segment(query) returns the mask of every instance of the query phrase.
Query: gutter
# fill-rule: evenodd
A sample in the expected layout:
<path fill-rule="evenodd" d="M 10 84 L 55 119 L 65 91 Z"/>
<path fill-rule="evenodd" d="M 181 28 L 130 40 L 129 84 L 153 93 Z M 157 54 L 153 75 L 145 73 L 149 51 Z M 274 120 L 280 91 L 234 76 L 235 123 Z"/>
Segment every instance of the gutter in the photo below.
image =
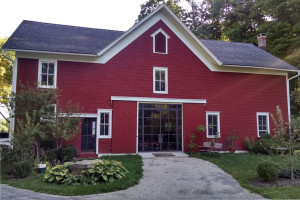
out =
<path fill-rule="evenodd" d="M 300 70 L 296 71 L 298 72 L 298 74 L 288 79 L 290 81 L 295 78 L 299 77 L 300 75 Z"/>

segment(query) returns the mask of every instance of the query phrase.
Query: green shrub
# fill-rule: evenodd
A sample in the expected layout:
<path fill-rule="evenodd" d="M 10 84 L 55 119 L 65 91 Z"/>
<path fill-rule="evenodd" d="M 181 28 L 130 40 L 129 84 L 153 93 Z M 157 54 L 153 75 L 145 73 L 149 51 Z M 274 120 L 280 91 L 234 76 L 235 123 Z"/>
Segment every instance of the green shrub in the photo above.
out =
<path fill-rule="evenodd" d="M 266 181 L 268 182 L 272 182 L 277 178 L 278 174 L 278 169 L 277 165 L 271 162 L 263 162 L 265 163 L 260 163 L 257 168 L 257 171 L 258 175 Z"/>
<path fill-rule="evenodd" d="M 66 162 L 73 161 L 76 156 L 77 156 L 77 152 L 76 148 L 73 145 L 69 144 L 71 145 L 66 145 L 59 149 L 58 148 L 57 155 L 57 159 L 61 162 Z"/>
<path fill-rule="evenodd" d="M 15 177 L 24 178 L 28 176 L 33 172 L 34 166 L 34 161 L 33 159 L 29 159 L 27 160 L 14 162 L 12 166 L 11 165 L 12 170 L 11 172 Z"/>
<path fill-rule="evenodd" d="M 278 171 L 278 177 L 282 178 L 286 178 L 291 179 L 291 172 L 289 167 L 287 166 L 283 166 L 285 167 L 281 167 Z M 293 169 L 294 174 L 294 178 L 299 179 L 300 179 L 300 170 L 298 169 Z"/>
<path fill-rule="evenodd" d="M 66 163 L 63 165 L 58 165 L 52 168 L 45 174 L 44 179 L 45 182 L 70 185 L 78 185 L 93 184 L 112 181 L 125 177 L 127 171 L 125 167 L 123 166 L 121 162 L 113 161 L 115 160 L 110 161 L 104 160 L 99 160 L 93 167 L 87 170 L 82 172 L 82 174 L 75 174 L 77 175 L 71 174 L 69 167 L 70 163 Z"/>
<path fill-rule="evenodd" d="M 253 148 L 253 152 L 255 153 L 262 154 L 274 154 L 275 152 L 274 153 L 274 148 L 277 147 L 276 142 L 274 139 L 268 139 L 262 138 L 256 142 Z"/>
<path fill-rule="evenodd" d="M 253 153 L 254 152 L 255 140 L 254 138 L 249 139 L 247 136 L 245 139 L 246 149 L 250 152 L 248 153 Z"/>

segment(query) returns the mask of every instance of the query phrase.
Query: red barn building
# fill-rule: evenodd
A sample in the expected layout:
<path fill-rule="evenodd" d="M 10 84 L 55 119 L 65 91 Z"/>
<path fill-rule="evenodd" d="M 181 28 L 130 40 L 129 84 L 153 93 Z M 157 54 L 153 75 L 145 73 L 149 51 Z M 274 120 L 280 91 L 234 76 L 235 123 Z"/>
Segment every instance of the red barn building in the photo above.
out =
<path fill-rule="evenodd" d="M 102 154 L 136 153 L 150 151 L 186 151 L 190 136 L 199 124 L 206 126 L 206 131 L 200 134 L 196 142 L 200 145 L 219 134 L 219 141 L 226 145 L 226 138 L 234 131 L 239 137 L 237 144 L 237 150 L 245 150 L 244 137 L 257 138 L 263 133 L 272 133 L 273 126 L 269 115 L 275 112 L 275 107 L 279 104 L 287 120 L 289 113 L 289 87 L 288 72 L 299 72 L 296 68 L 252 44 L 198 39 L 164 4 L 126 32 L 78 27 L 27 21 L 22 22 L 3 47 L 4 50 L 17 52 L 13 75 L 13 90 L 16 91 L 20 82 L 32 84 L 38 82 L 38 87 L 47 88 L 60 88 L 59 104 L 63 107 L 69 100 L 80 105 L 82 112 L 77 115 L 83 118 L 82 132 L 69 142 L 76 147 L 80 157 L 96 156 Z"/>

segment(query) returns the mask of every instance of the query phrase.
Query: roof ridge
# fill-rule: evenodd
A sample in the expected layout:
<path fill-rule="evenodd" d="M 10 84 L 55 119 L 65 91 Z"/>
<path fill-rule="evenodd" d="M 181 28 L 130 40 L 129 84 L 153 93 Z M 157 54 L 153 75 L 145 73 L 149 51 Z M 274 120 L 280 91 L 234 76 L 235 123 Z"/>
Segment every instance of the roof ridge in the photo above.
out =
<path fill-rule="evenodd" d="M 229 43 L 244 44 L 249 45 L 253 45 L 256 46 L 252 43 L 242 42 L 228 41 L 219 40 L 209 39 L 199 39 L 202 40 L 213 41 L 218 42 Z"/>

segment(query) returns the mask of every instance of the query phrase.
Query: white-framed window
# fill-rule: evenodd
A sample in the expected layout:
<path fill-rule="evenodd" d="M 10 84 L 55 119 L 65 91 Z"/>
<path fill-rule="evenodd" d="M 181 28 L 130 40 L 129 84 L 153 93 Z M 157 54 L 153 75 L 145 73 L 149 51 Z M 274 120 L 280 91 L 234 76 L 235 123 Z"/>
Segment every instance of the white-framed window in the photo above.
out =
<path fill-rule="evenodd" d="M 206 112 L 206 126 L 207 138 L 213 138 L 217 136 L 220 137 L 220 112 Z"/>
<path fill-rule="evenodd" d="M 168 92 L 168 68 L 162 67 L 153 67 L 153 91 L 154 93 L 158 93 L 167 94 Z"/>
<path fill-rule="evenodd" d="M 55 60 L 39 60 L 38 77 L 38 87 L 43 88 L 56 88 L 57 76 L 57 61 Z"/>
<path fill-rule="evenodd" d="M 257 133 L 259 138 L 262 134 L 268 134 L 270 133 L 269 120 L 269 113 L 267 112 L 258 112 L 256 113 L 257 123 Z"/>
<path fill-rule="evenodd" d="M 110 109 L 98 109 L 98 113 L 99 119 L 98 126 L 99 128 L 97 129 L 99 138 L 111 138 L 112 134 L 112 110 Z"/>
<path fill-rule="evenodd" d="M 168 40 L 170 37 L 167 33 L 160 28 L 151 35 L 152 38 L 153 36 L 153 53 L 166 54 L 168 54 Z"/>

